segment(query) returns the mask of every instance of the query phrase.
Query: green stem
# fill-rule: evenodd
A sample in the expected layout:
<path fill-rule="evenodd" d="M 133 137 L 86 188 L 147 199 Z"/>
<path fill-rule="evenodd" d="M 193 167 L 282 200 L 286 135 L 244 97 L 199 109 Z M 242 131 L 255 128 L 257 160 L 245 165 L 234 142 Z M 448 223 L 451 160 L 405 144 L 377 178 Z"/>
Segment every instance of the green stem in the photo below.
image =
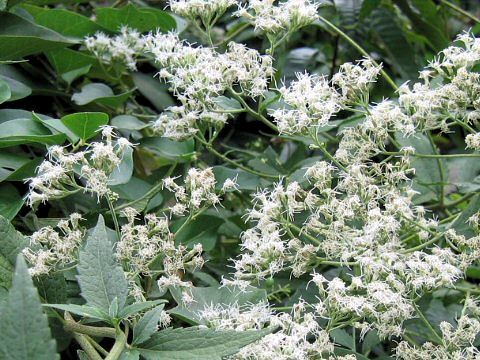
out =
<path fill-rule="evenodd" d="M 106 198 L 114 224 L 117 235 L 118 240 L 122 239 L 121 238 L 121 235 L 120 228 L 117 216 L 112 202 L 108 195 Z"/>
<path fill-rule="evenodd" d="M 420 318 L 424 323 L 438 342 L 442 345 L 443 341 L 442 339 L 435 330 L 430 323 L 423 314 L 415 302 L 413 301 L 412 303 L 416 311 Z"/>
<path fill-rule="evenodd" d="M 67 311 L 65 314 L 66 321 L 64 325 L 64 329 L 69 332 L 79 333 L 96 337 L 105 337 L 114 338 L 116 337 L 116 333 L 115 329 L 107 327 L 97 327 L 84 325 L 76 322 L 70 317 L 70 319 L 67 318 Z"/>
<path fill-rule="evenodd" d="M 118 360 L 123 351 L 127 342 L 127 337 L 123 331 L 121 331 L 118 327 L 117 332 L 116 340 L 111 350 L 105 360 Z M 128 326 L 128 325 L 127 325 L 126 330 L 127 332 Z"/>
<path fill-rule="evenodd" d="M 342 37 L 361 53 L 363 55 L 372 61 L 373 65 L 380 67 L 380 65 L 356 42 L 349 36 L 336 26 L 332 23 L 323 17 L 319 15 L 319 19 L 335 31 L 339 35 Z M 391 77 L 381 68 L 381 74 L 394 90 L 398 90 L 398 87 Z"/>
<path fill-rule="evenodd" d="M 100 352 L 102 355 L 106 356 L 108 355 L 108 351 L 107 351 L 101 346 L 93 339 L 87 335 L 85 335 L 86 339 L 94 346 L 96 350 Z"/>
<path fill-rule="evenodd" d="M 230 92 L 235 99 L 240 102 L 243 107 L 244 107 L 245 111 L 269 127 L 273 130 L 278 133 L 279 131 L 277 126 L 275 125 L 262 115 L 256 111 L 251 108 L 239 94 L 232 89 L 230 89 Z"/>
<path fill-rule="evenodd" d="M 232 39 L 241 32 L 249 26 L 251 25 L 249 23 L 245 23 L 240 26 L 234 31 L 219 43 L 215 44 L 215 47 L 221 46 L 225 44 Z"/>
<path fill-rule="evenodd" d="M 440 239 L 443 235 L 444 234 L 439 234 L 428 241 L 424 243 L 414 247 L 401 251 L 401 254 L 406 254 L 421 250 L 431 245 Z"/>
<path fill-rule="evenodd" d="M 410 155 L 415 157 L 422 158 L 444 159 L 463 158 L 476 158 L 480 157 L 480 154 L 476 153 L 456 154 L 419 154 L 415 153 Z M 382 152 L 381 154 L 385 155 L 396 156 L 400 156 L 405 155 L 401 152 Z"/>
<path fill-rule="evenodd" d="M 196 136 L 196 139 L 200 141 L 203 145 L 204 144 L 208 151 L 220 158 L 226 162 L 252 174 L 263 177 L 267 178 L 276 179 L 278 180 L 279 176 L 260 172 L 247 167 L 233 160 L 232 160 L 215 150 L 212 145 L 208 143 L 200 138 Z"/>
<path fill-rule="evenodd" d="M 91 360 L 102 360 L 102 358 L 98 353 L 92 344 L 91 344 L 86 336 L 76 332 L 73 332 L 73 336 L 76 341 L 85 352 Z M 71 315 L 67 312 L 65 312 L 64 316 L 66 321 L 68 322 L 70 321 L 74 321 Z"/>
<path fill-rule="evenodd" d="M 442 4 L 450 8 L 464 16 L 478 23 L 480 23 L 480 19 L 475 16 L 464 10 L 452 3 L 447 0 L 440 0 Z"/>
<path fill-rule="evenodd" d="M 142 201 L 147 200 L 151 198 L 157 194 L 162 188 L 163 187 L 163 183 L 164 182 L 160 181 L 159 182 L 143 195 L 140 197 L 127 203 L 120 205 L 115 208 L 116 211 L 119 211 L 125 208 L 133 206 L 138 203 Z M 164 177 L 169 177 L 173 172 L 176 167 L 177 163 L 176 161 L 175 163 L 171 165 Z"/>

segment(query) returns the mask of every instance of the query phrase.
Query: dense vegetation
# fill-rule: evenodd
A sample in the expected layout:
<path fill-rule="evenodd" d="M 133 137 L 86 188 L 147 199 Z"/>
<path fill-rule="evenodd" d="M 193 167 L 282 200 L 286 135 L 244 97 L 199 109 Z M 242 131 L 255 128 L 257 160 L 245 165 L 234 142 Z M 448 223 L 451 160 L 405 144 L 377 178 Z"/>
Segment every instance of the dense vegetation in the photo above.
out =
<path fill-rule="evenodd" d="M 455 359 L 480 359 L 480 161 L 480 37 L 480 4 L 474 0 L 282 0 L 174 0 L 170 1 L 0 0 L 0 359 L 180 360 Z"/>

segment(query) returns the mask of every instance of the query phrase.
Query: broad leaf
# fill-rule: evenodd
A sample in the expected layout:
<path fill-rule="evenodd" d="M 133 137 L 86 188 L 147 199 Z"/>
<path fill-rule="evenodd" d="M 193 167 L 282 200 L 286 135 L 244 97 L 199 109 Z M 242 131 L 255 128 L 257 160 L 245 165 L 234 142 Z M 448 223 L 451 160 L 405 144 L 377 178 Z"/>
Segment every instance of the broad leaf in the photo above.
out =
<path fill-rule="evenodd" d="M 6 82 L 0 78 L 0 104 L 1 104 L 7 101 L 11 98 L 11 91 L 9 86 L 7 82 Z"/>
<path fill-rule="evenodd" d="M 19 193 L 15 186 L 9 183 L 5 183 L 0 185 L 0 215 L 4 217 L 9 220 L 12 220 L 16 215 L 23 205 L 25 200 Z"/>
<path fill-rule="evenodd" d="M 212 250 L 215 246 L 218 234 L 217 233 L 217 229 L 224 223 L 224 219 L 216 216 L 208 215 L 200 215 L 184 226 L 180 232 L 176 233 L 175 240 L 177 244 L 181 244 L 191 248 L 198 243 L 202 244 L 204 252 Z M 172 226 L 172 229 L 175 233 L 183 224 L 187 218 L 182 218 Z"/>
<path fill-rule="evenodd" d="M 151 150 L 157 155 L 165 159 L 175 162 L 181 163 L 189 161 L 193 157 L 194 153 L 194 141 L 191 139 L 182 142 L 176 141 L 161 137 L 150 137 L 141 139 L 140 145 Z"/>
<path fill-rule="evenodd" d="M 120 165 L 118 166 L 110 176 L 108 180 L 108 185 L 118 185 L 128 183 L 132 176 L 134 164 L 133 163 L 133 149 L 129 147 L 130 148 L 126 148 L 123 154 Z"/>
<path fill-rule="evenodd" d="M 240 306 L 251 304 L 256 304 L 267 301 L 267 294 L 265 290 L 252 287 L 242 291 L 237 288 L 225 286 L 226 287 L 198 287 L 185 289 L 181 289 L 177 287 L 171 287 L 170 291 L 178 306 L 168 312 L 194 325 L 201 324 L 206 325 L 206 322 L 201 318 L 200 313 L 213 305 L 226 306 L 236 304 Z M 182 299 L 185 292 L 194 300 L 190 303 L 184 303 Z"/>
<path fill-rule="evenodd" d="M 167 107 L 175 105 L 175 102 L 171 95 L 168 92 L 168 86 L 160 81 L 156 78 L 154 78 L 154 74 L 145 74 L 140 72 L 136 72 L 131 75 L 135 85 L 143 96 L 144 96 L 150 101 L 157 111 L 164 111 Z"/>
<path fill-rule="evenodd" d="M 86 305 L 66 304 L 43 304 L 44 307 L 50 307 L 69 312 L 83 317 L 87 317 L 106 321 L 110 321 L 111 317 L 106 313 L 98 308 Z"/>
<path fill-rule="evenodd" d="M 247 173 L 243 170 L 239 169 L 233 169 L 223 166 L 216 166 L 212 168 L 215 175 L 215 179 L 217 180 L 216 187 L 219 191 L 227 178 L 236 179 L 237 185 L 240 190 L 245 190 L 254 191 L 258 189 L 261 185 L 261 178 L 255 175 Z"/>
<path fill-rule="evenodd" d="M 159 29 L 165 32 L 167 32 L 175 29 L 176 23 L 173 17 L 164 11 L 152 8 L 138 8 L 130 3 L 127 5 L 118 9 L 110 7 L 96 8 L 97 20 L 98 24 L 111 31 L 119 31 L 122 26 L 128 26 L 136 29 L 142 32 Z"/>
<path fill-rule="evenodd" d="M 214 331 L 214 330 L 195 327 L 185 328 L 169 329 L 161 331 L 155 334 L 146 342 L 142 344 L 141 348 L 137 348 L 141 355 L 148 360 L 220 360 L 225 357 L 236 353 L 243 347 L 257 340 L 270 333 L 273 329 L 267 329 L 259 331 Z"/>
<path fill-rule="evenodd" d="M 139 320 L 136 324 L 133 329 L 133 340 L 132 345 L 140 344 L 148 340 L 157 330 L 160 316 L 163 311 L 164 305 L 162 304 L 145 313 Z"/>
<path fill-rule="evenodd" d="M 22 82 L 16 79 L 12 76 L 0 75 L 0 81 L 7 84 L 9 89 L 10 89 L 10 97 L 7 101 L 13 101 L 18 100 L 24 98 L 28 96 L 32 93 L 32 89 L 28 86 Z"/>
<path fill-rule="evenodd" d="M 143 122 L 136 117 L 131 115 L 121 115 L 114 117 L 111 122 L 111 125 L 115 127 L 115 128 L 129 130 L 140 130 L 145 128 L 149 126 L 149 125 Z"/>
<path fill-rule="evenodd" d="M 52 50 L 46 54 L 48 58 L 62 78 L 64 80 L 69 84 L 79 77 L 87 73 L 90 69 L 97 61 L 95 58 L 78 51 L 67 48 Z"/>
<path fill-rule="evenodd" d="M 3 24 L 0 28 L 0 59 L 10 60 L 54 49 L 71 45 L 77 42 L 67 38 L 51 30 L 33 23 L 17 15 L 6 12 L 0 12 L 0 24 Z"/>
<path fill-rule="evenodd" d="M 86 243 L 85 247 L 80 253 L 80 259 L 77 267 L 79 275 L 77 277 L 81 290 L 82 297 L 86 300 L 88 305 L 95 307 L 108 313 L 111 305 L 116 297 L 121 310 L 126 302 L 128 291 L 128 284 L 122 268 L 116 261 L 112 248 L 112 244 L 108 238 L 103 217 L 100 215 L 96 226 L 88 237 Z"/>
<path fill-rule="evenodd" d="M 0 322 L 2 325 L 2 330 L 0 333 L 0 358 L 7 360 L 49 360 L 60 359 L 56 352 L 56 345 L 54 340 L 52 339 L 46 315 L 43 313 L 40 299 L 31 279 L 25 261 L 21 255 L 18 255 L 12 287 L 9 292 L 6 304 L 2 307 L 0 315 Z"/>
<path fill-rule="evenodd" d="M 61 118 L 62 123 L 66 126 L 76 135 L 84 141 L 89 139 L 96 135 L 99 130 L 103 126 L 108 124 L 109 118 L 107 114 L 98 112 L 84 112 L 71 114 L 65 116 Z"/>
<path fill-rule="evenodd" d="M 63 9 L 48 9 L 47 11 L 43 11 L 36 15 L 35 19 L 38 24 L 49 28 L 63 35 L 81 38 L 93 34 L 98 31 L 103 31 L 102 27 L 87 17 L 80 14 Z"/>
<path fill-rule="evenodd" d="M 90 83 L 92 84 L 85 85 L 80 92 L 76 93 L 72 96 L 72 100 L 78 105 L 85 105 L 90 103 L 95 102 L 102 105 L 109 106 L 115 108 L 123 104 L 127 100 L 134 90 L 129 91 L 121 94 L 115 95 L 110 87 L 102 83 Z"/>
<path fill-rule="evenodd" d="M 37 143 L 48 145 L 63 144 L 66 138 L 65 134 L 52 134 L 46 127 L 31 119 L 14 119 L 16 120 L 7 121 L 0 124 L 0 147 L 6 147 L 20 144 Z"/>

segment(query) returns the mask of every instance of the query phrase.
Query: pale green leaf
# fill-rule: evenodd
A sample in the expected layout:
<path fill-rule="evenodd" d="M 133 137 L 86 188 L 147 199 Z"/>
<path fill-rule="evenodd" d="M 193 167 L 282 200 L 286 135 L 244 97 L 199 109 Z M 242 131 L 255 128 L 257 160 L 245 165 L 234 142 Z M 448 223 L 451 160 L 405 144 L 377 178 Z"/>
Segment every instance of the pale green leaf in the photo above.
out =
<path fill-rule="evenodd" d="M 163 312 L 164 304 L 162 304 L 145 313 L 139 320 L 136 324 L 133 329 L 133 345 L 142 343 L 148 340 L 157 330 L 160 317 L 161 313 Z"/>

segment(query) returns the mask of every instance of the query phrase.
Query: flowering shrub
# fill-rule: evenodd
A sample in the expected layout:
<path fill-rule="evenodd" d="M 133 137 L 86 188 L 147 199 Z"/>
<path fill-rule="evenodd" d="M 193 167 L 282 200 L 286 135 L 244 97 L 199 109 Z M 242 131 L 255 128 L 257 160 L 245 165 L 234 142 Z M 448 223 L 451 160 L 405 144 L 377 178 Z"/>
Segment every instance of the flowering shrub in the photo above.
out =
<path fill-rule="evenodd" d="M 235 360 L 480 359 L 480 262 L 480 203 L 477 159 L 480 155 L 480 39 L 453 17 L 461 16 L 480 23 L 475 16 L 450 2 L 359 1 L 357 6 L 345 1 L 284 0 L 170 0 L 166 9 L 115 2 L 110 8 L 90 4 L 48 7 L 29 3 L 0 3 L 0 103 L 11 102 L 19 107 L 0 109 L 0 324 L 0 359 L 118 359 Z M 365 27 L 371 19 L 373 31 L 397 29 L 395 44 L 385 36 L 383 43 L 359 42 L 347 25 Z M 330 49 L 315 38 L 319 31 L 334 37 L 334 47 Z M 19 101 L 32 93 L 52 99 L 49 103 Z"/>

